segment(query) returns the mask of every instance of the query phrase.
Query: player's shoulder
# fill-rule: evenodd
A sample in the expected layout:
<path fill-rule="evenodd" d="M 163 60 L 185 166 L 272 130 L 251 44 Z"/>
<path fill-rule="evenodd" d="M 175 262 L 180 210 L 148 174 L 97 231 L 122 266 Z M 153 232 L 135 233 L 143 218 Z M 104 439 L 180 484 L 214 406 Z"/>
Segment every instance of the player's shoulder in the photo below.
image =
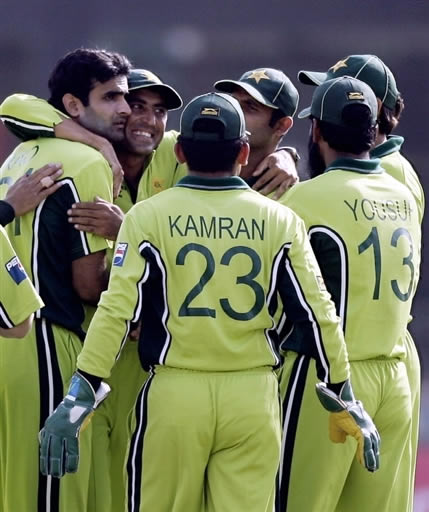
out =
<path fill-rule="evenodd" d="M 173 153 L 174 145 L 176 144 L 179 133 L 178 132 L 173 130 L 170 130 L 165 132 L 163 137 L 157 149 L 156 150 L 156 154 L 167 152 L 171 153 L 172 151 Z"/>

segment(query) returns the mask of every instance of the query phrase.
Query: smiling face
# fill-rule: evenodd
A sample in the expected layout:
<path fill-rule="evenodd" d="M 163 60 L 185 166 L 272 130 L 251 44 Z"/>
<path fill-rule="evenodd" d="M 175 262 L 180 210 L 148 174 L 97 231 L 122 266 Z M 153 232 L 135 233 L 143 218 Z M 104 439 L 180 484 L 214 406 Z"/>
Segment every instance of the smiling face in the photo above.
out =
<path fill-rule="evenodd" d="M 126 97 L 131 110 L 131 114 L 126 125 L 125 132 L 125 141 L 128 151 L 132 152 L 139 155 L 148 155 L 154 151 L 158 146 L 163 138 L 167 122 L 168 112 L 163 99 L 161 95 L 152 88 L 148 87 L 134 90 Z"/>
<path fill-rule="evenodd" d="M 131 111 L 129 105 L 125 99 L 125 95 L 128 91 L 127 76 L 119 76 L 102 83 L 96 82 L 89 94 L 88 101 L 88 106 L 81 105 L 78 118 L 80 123 L 86 128 L 91 131 L 106 138 L 111 142 L 115 142 L 123 140 L 126 121 Z"/>

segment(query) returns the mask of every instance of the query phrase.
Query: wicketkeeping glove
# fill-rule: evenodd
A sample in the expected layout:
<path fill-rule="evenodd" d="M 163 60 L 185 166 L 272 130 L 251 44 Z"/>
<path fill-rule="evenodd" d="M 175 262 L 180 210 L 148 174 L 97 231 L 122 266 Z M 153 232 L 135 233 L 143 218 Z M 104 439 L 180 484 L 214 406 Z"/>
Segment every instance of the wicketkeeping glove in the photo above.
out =
<path fill-rule="evenodd" d="M 66 396 L 46 421 L 43 429 L 39 432 L 40 452 L 40 470 L 42 474 L 60 477 L 67 472 L 76 472 L 78 468 L 79 456 L 79 432 L 84 429 L 97 406 L 104 400 L 110 391 L 110 387 L 102 381 L 96 394 L 90 383 L 77 371 L 73 376 Z"/>
<path fill-rule="evenodd" d="M 330 439 L 336 443 L 344 443 L 348 434 L 356 439 L 358 443 L 356 455 L 360 463 L 369 471 L 374 472 L 379 468 L 379 456 L 380 436 L 375 425 L 370 417 L 363 407 L 361 402 L 355 399 L 351 386 L 350 381 L 346 380 L 338 395 L 328 388 L 325 383 L 320 383 L 316 384 L 316 391 L 319 399 L 324 407 L 330 412 L 329 429 Z"/>

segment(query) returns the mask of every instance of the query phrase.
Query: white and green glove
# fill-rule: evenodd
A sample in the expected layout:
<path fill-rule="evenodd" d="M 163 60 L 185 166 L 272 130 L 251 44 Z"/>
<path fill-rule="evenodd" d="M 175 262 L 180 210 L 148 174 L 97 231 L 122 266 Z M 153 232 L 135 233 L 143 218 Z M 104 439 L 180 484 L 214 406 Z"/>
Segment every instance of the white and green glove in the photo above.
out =
<path fill-rule="evenodd" d="M 347 379 L 344 383 L 338 395 L 328 388 L 325 383 L 320 383 L 316 384 L 316 390 L 318 397 L 325 409 L 330 412 L 329 427 L 329 433 L 331 441 L 338 443 L 344 443 L 346 439 L 347 435 L 354 437 L 358 444 L 356 455 L 358 460 L 368 471 L 373 472 L 379 469 L 379 458 L 380 436 L 375 425 L 370 417 L 363 407 L 363 403 L 355 399 L 350 382 Z"/>
<path fill-rule="evenodd" d="M 95 409 L 106 397 L 110 391 L 110 387 L 102 381 L 96 394 L 90 383 L 77 371 L 73 376 L 66 396 L 46 421 L 43 429 L 39 432 L 40 452 L 40 470 L 42 474 L 61 477 L 66 473 L 77 472 L 79 459 L 79 434 L 87 425 Z"/>

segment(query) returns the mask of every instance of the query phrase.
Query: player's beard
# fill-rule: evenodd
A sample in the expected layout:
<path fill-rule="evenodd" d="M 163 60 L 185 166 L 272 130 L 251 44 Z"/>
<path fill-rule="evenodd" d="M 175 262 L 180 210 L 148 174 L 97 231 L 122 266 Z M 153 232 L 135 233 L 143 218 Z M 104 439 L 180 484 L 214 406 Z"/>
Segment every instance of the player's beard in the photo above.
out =
<path fill-rule="evenodd" d="M 326 165 L 320 151 L 319 145 L 313 141 L 312 133 L 310 133 L 308 144 L 308 161 L 310 178 L 313 178 L 323 174 L 326 168 Z"/>

